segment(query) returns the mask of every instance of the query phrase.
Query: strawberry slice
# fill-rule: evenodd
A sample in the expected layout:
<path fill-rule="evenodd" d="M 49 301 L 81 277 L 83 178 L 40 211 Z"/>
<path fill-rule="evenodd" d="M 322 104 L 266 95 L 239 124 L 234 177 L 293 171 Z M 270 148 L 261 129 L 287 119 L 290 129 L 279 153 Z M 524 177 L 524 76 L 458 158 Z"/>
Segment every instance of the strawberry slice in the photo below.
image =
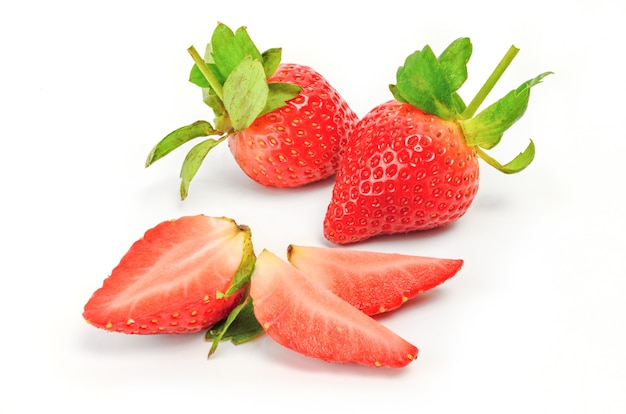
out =
<path fill-rule="evenodd" d="M 147 231 L 144 237 L 134 243 L 100 288 L 96 290 L 85 306 L 83 316 L 90 325 L 111 331 L 132 334 L 176 334 L 196 332 L 209 328 L 224 318 L 243 300 L 255 260 L 249 228 L 223 216 L 219 218 L 197 215 L 164 222 Z"/>
<path fill-rule="evenodd" d="M 343 249 L 290 245 L 287 251 L 288 259 L 291 264 L 366 314 L 373 315 L 393 310 L 423 292 L 436 287 L 456 274 L 462 268 L 463 260 L 457 259 L 448 259 Z"/>
<path fill-rule="evenodd" d="M 417 357 L 418 349 L 414 346 L 375 320 L 357 309 L 305 274 L 267 250 L 263 250 L 257 259 L 250 286 L 250 292 L 254 305 L 254 314 L 267 334 L 278 343 L 301 354 L 330 362 L 355 363 L 372 366 L 404 367 Z"/>

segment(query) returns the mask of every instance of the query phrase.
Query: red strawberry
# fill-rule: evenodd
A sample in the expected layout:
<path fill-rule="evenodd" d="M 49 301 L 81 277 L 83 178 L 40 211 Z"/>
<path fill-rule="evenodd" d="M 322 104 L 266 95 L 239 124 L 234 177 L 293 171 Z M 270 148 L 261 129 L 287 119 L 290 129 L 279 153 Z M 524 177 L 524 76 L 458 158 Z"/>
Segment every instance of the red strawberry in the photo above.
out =
<path fill-rule="evenodd" d="M 347 137 L 357 122 L 357 116 L 332 86 L 318 73 L 309 67 L 295 64 L 280 64 L 282 49 L 273 49 L 260 53 L 243 27 L 234 32 L 224 24 L 219 24 L 213 34 L 204 59 L 192 47 L 188 50 L 196 63 L 192 69 L 190 80 L 202 88 L 205 102 L 215 113 L 214 126 L 206 121 L 198 121 L 173 131 L 157 144 L 148 157 L 146 167 L 190 140 L 200 137 L 212 137 L 197 144 L 189 151 L 181 170 L 181 197 L 186 199 L 189 184 L 209 151 L 226 139 L 237 163 L 248 176 L 260 184 L 277 187 L 296 187 L 335 175 Z"/>
<path fill-rule="evenodd" d="M 504 173 L 516 173 L 528 166 L 534 157 L 534 145 L 531 140 L 527 148 L 510 162 L 503 166 L 484 151 L 497 145 L 506 130 L 521 117 L 527 108 L 531 88 L 550 73 L 544 73 L 526 82 L 475 116 L 475 112 L 519 49 L 512 47 L 476 97 L 467 106 L 456 92 L 467 78 L 466 65 L 473 49 L 468 38 L 455 40 L 437 59 L 429 46 L 410 55 L 397 73 L 397 84 L 390 87 L 395 99 L 376 107 L 360 120 L 349 138 L 337 176 L 324 222 L 324 237 L 335 243 L 342 244 L 361 241 L 376 235 L 425 230 L 449 224 L 464 215 L 472 203 L 478 188 L 479 167 L 478 157 Z"/>
<path fill-rule="evenodd" d="M 229 138 L 229 146 L 237 162 L 244 172 L 254 180 L 264 185 L 280 187 L 295 187 L 326 178 L 336 173 L 342 152 L 347 140 L 347 136 L 356 122 L 356 116 L 341 97 L 320 74 L 309 67 L 295 64 L 281 64 L 276 72 L 268 81 L 294 84 L 302 87 L 300 95 L 286 102 L 285 106 L 259 117 L 249 127 Z"/>
<path fill-rule="evenodd" d="M 373 366 L 403 367 L 416 358 L 418 349 L 378 322 L 344 301 L 322 285 L 268 251 L 264 250 L 258 257 L 252 277 L 250 292 L 253 302 L 255 315 L 267 334 L 278 343 L 301 354 L 331 362 L 350 362 Z"/>
<path fill-rule="evenodd" d="M 289 262 L 305 274 L 366 314 L 373 315 L 393 310 L 419 294 L 439 285 L 456 274 L 463 264 L 462 260 L 436 258 L 377 252 L 305 246 L 289 245 L 287 254 Z"/>
<path fill-rule="evenodd" d="M 216 218 L 200 215 L 185 217 L 161 223 L 145 233 L 144 237 L 134 243 L 100 288 L 94 293 L 85 306 L 83 316 L 93 326 L 111 331 L 132 334 L 177 334 L 201 331 L 210 327 L 227 316 L 244 298 L 255 258 L 250 238 L 250 230 L 227 218 Z"/>

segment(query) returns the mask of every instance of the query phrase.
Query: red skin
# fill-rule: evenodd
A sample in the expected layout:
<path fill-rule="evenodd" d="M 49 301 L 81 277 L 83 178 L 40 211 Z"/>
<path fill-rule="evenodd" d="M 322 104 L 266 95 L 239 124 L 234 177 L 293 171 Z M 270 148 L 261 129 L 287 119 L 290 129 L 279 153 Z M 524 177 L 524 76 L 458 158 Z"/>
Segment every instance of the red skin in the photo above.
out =
<path fill-rule="evenodd" d="M 274 75 L 267 82 L 282 82 L 296 84 L 303 88 L 297 97 L 288 101 L 283 107 L 257 118 L 251 126 L 229 138 L 229 148 L 242 169 L 249 177 L 263 185 L 277 187 L 295 187 L 330 177 L 336 173 L 347 138 L 357 121 L 357 116 L 332 86 L 319 74 L 309 67 L 295 64 L 281 64 Z"/>
<path fill-rule="evenodd" d="M 357 124 L 344 153 L 324 222 L 324 235 L 330 241 L 339 244 L 358 242 L 377 235 L 426 230 L 452 223 L 465 214 L 472 202 L 478 189 L 479 168 L 478 159 L 474 149 L 466 144 L 461 127 L 453 121 L 446 121 L 426 113 L 407 103 L 389 101 L 374 108 Z"/>

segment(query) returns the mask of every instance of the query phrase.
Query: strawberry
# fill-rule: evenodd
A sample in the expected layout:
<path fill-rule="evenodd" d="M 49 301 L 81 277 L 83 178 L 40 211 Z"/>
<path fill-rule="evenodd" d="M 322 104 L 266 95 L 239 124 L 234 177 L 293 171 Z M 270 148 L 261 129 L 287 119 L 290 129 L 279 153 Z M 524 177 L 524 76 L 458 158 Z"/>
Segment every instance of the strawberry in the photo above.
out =
<path fill-rule="evenodd" d="M 85 306 L 83 316 L 91 325 L 110 331 L 131 334 L 179 334 L 195 332 L 207 329 L 226 317 L 240 304 L 246 295 L 255 258 L 252 246 L 249 227 L 234 223 L 232 219 L 199 215 L 185 217 L 161 223 L 147 231 L 143 237 L 134 243 L 99 289 L 95 291 Z"/>
<path fill-rule="evenodd" d="M 375 107 L 359 121 L 350 136 L 336 179 L 323 224 L 325 237 L 334 243 L 343 244 L 361 241 L 379 235 L 425 230 L 450 224 L 464 215 L 471 205 L 478 190 L 479 158 L 506 174 L 517 173 L 527 167 L 534 158 L 535 148 L 532 139 L 526 149 L 503 166 L 485 151 L 497 146 L 504 132 L 524 114 L 528 104 L 531 88 L 551 72 L 546 72 L 526 82 L 476 115 L 473 115 L 519 50 L 512 46 L 475 98 L 467 106 L 457 92 L 467 78 L 467 64 L 473 50 L 469 38 L 460 38 L 454 42 L 437 58 L 428 46 L 411 54 L 397 72 L 397 83 L 390 87 L 394 99 Z"/>
<path fill-rule="evenodd" d="M 267 334 L 278 343 L 301 354 L 330 362 L 355 363 L 372 366 L 404 367 L 417 357 L 418 349 L 371 317 L 355 308 L 313 279 L 265 249 L 258 257 L 252 276 L 250 291 L 255 316 Z"/>
<path fill-rule="evenodd" d="M 187 198 L 189 185 L 209 151 L 224 140 L 228 140 L 231 152 L 239 166 L 251 179 L 265 186 L 282 187 L 296 187 L 329 177 L 336 173 L 345 143 L 357 120 L 357 116 L 334 88 L 319 73 L 307 66 L 296 64 L 280 64 L 282 49 L 276 48 L 260 53 L 243 26 L 235 32 L 220 22 L 214 32 L 203 60 L 192 45 L 188 50 L 195 62 L 189 80 L 202 88 L 205 102 L 215 113 L 214 125 L 206 121 L 198 121 L 171 132 L 154 147 L 146 162 L 148 166 L 190 140 L 200 137 L 211 137 L 193 146 L 184 161 L 181 171 L 181 198 Z"/>
<path fill-rule="evenodd" d="M 322 76 L 309 67 L 295 64 L 281 64 L 275 74 L 267 82 L 281 82 L 299 85 L 302 89 L 299 95 L 271 113 L 260 116 L 249 127 L 229 138 L 229 146 L 235 159 L 244 172 L 254 180 L 266 186 L 285 187 L 296 187 L 326 178 L 335 174 L 339 166 L 340 157 L 347 140 L 347 135 L 356 123 L 356 116 L 341 97 Z"/>
<path fill-rule="evenodd" d="M 436 258 L 377 252 L 306 246 L 289 245 L 287 252 L 288 261 L 305 274 L 366 314 L 373 315 L 394 310 L 419 294 L 436 287 L 456 274 L 463 264 L 463 260 Z"/>

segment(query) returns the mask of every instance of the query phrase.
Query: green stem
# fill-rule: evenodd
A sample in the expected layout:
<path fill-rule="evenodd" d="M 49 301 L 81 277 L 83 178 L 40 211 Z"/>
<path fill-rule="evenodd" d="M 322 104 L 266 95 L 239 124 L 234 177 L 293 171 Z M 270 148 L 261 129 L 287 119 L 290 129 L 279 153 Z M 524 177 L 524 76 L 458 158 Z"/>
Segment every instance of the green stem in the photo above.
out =
<path fill-rule="evenodd" d="M 472 118 L 480 106 L 486 98 L 519 51 L 519 49 L 512 45 L 484 84 L 473 99 L 467 106 L 461 115 L 462 119 L 467 119 Z"/>
<path fill-rule="evenodd" d="M 215 93 L 220 100 L 223 101 L 223 88 L 221 84 L 209 68 L 206 63 L 196 50 L 194 46 L 190 46 L 188 49 L 189 54 L 190 54 L 197 66 L 200 71 L 204 76 Z"/>

